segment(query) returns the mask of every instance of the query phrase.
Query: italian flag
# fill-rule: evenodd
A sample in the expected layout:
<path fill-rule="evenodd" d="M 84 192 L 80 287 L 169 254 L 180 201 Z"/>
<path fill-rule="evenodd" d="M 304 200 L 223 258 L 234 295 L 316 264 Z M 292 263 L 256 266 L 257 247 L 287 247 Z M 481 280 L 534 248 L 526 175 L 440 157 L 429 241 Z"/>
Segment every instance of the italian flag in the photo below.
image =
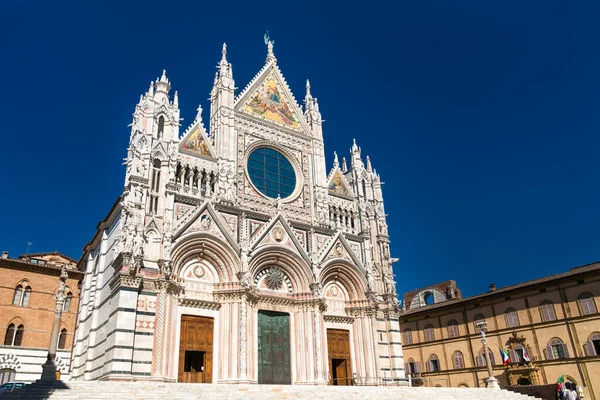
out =
<path fill-rule="evenodd" d="M 504 347 L 500 348 L 499 349 L 501 358 L 504 366 L 508 365 L 510 362 L 510 360 L 508 352 Z"/>

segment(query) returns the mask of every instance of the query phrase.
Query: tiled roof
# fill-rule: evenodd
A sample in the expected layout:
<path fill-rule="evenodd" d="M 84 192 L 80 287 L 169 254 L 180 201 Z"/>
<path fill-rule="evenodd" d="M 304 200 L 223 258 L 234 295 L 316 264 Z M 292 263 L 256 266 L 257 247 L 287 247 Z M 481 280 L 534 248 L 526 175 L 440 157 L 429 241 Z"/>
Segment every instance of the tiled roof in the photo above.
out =
<path fill-rule="evenodd" d="M 401 313 L 401 316 L 405 316 L 454 305 L 497 295 L 506 293 L 515 290 L 543 283 L 546 283 L 594 271 L 600 271 L 600 261 L 598 261 L 593 263 L 573 268 L 568 271 L 516 284 L 499 288 L 494 291 L 492 291 L 465 298 L 449 300 L 425 306 L 407 310 Z"/>

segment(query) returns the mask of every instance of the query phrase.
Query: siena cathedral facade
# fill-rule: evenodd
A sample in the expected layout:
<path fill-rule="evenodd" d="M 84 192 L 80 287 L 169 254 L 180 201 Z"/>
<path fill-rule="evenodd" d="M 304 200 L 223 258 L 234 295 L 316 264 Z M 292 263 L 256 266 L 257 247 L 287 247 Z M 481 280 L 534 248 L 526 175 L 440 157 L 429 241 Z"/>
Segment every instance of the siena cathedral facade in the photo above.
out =
<path fill-rule="evenodd" d="M 265 64 L 242 92 L 236 94 L 232 66 L 227 60 L 225 44 L 210 96 L 209 122 L 203 121 L 201 107 L 191 125 L 181 133 L 177 91 L 170 95 L 171 85 L 164 72 L 141 97 L 133 115 L 123 193 L 86 246 L 79 267 L 85 271 L 72 360 L 72 379 L 157 380 L 172 382 L 314 384 L 374 384 L 405 379 L 398 319 L 398 307 L 380 177 L 356 144 L 352 143 L 348 161 L 335 158 L 331 170 L 326 168 L 321 113 L 307 81 L 304 107 L 298 105 L 278 66 L 270 40 Z"/>

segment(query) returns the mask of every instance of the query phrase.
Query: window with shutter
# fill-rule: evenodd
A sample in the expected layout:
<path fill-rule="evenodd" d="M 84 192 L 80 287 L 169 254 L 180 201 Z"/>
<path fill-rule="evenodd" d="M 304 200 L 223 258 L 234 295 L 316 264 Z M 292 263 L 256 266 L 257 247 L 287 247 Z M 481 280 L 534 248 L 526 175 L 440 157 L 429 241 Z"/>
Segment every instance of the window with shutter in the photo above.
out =
<path fill-rule="evenodd" d="M 458 324 L 456 320 L 451 320 L 448 324 L 448 334 L 450 338 L 454 338 L 459 336 L 458 328 Z"/>
<path fill-rule="evenodd" d="M 434 329 L 432 325 L 428 325 L 424 327 L 425 341 L 433 341 L 435 338 L 434 333 Z"/>
<path fill-rule="evenodd" d="M 520 325 L 519 323 L 517 311 L 513 308 L 510 308 L 505 311 L 507 323 L 507 326 L 512 328 L 513 327 L 517 327 Z"/>
<path fill-rule="evenodd" d="M 584 293 L 579 296 L 579 301 L 581 306 L 582 314 L 585 315 L 595 314 L 597 311 L 594 298 L 592 294 L 588 293 Z"/>
<path fill-rule="evenodd" d="M 415 365 L 415 371 L 416 373 L 420 373 L 421 371 L 421 364 L 420 362 L 416 362 Z"/>
<path fill-rule="evenodd" d="M 542 320 L 543 322 L 547 322 L 556 320 L 556 317 L 553 303 L 549 301 L 545 301 L 541 304 L 541 308 Z"/>
<path fill-rule="evenodd" d="M 453 356 L 454 363 L 454 367 L 455 369 L 459 369 L 464 368 L 464 359 L 463 355 L 460 351 L 456 351 Z"/>
<path fill-rule="evenodd" d="M 545 355 L 547 360 L 553 360 L 554 358 L 554 354 L 552 346 L 548 345 L 544 351 Z"/>
<path fill-rule="evenodd" d="M 409 329 L 405 329 L 404 334 L 404 344 L 407 345 L 413 344 L 412 331 Z"/>
<path fill-rule="evenodd" d="M 561 339 L 557 338 L 553 338 L 549 345 L 550 349 L 547 348 L 548 356 L 550 353 L 552 358 L 547 359 L 560 359 L 569 358 L 568 348 Z"/>

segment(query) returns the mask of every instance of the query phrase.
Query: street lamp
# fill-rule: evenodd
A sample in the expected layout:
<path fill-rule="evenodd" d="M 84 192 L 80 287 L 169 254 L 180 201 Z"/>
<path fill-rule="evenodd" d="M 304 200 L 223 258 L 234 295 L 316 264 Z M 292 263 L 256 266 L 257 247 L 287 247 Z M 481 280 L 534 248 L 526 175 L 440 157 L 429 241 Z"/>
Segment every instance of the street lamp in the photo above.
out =
<path fill-rule="evenodd" d="M 66 281 L 68 278 L 68 273 L 66 267 L 62 266 L 59 287 L 55 296 L 56 303 L 55 304 L 55 312 L 51 332 L 49 349 L 47 357 L 47 361 L 43 364 L 42 369 L 43 369 L 41 379 L 43 381 L 56 381 L 56 374 L 57 370 L 55 361 L 58 342 L 59 331 L 64 302 L 66 297 L 65 293 L 66 289 Z"/>
<path fill-rule="evenodd" d="M 486 381 L 486 387 L 491 388 L 500 389 L 498 381 L 493 374 L 493 370 L 490 359 L 487 345 L 488 341 L 485 334 L 487 328 L 485 320 L 481 320 L 476 323 L 476 328 L 480 331 L 481 335 L 481 341 L 483 345 L 485 358 L 488 371 L 488 378 Z"/>

